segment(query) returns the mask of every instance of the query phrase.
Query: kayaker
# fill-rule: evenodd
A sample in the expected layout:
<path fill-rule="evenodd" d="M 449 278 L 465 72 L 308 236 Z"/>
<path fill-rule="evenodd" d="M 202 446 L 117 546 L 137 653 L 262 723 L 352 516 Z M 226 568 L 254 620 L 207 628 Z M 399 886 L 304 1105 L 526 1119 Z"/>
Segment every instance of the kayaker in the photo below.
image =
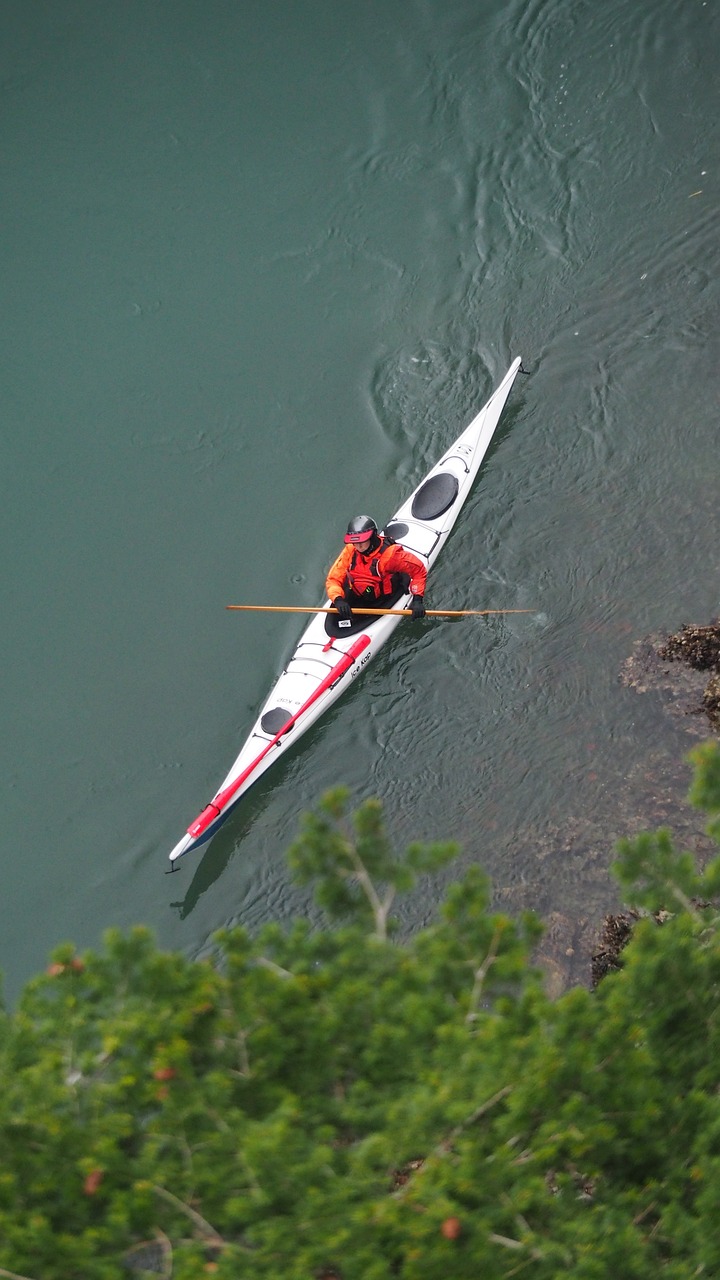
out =
<path fill-rule="evenodd" d="M 425 617 L 424 597 L 427 569 L 421 559 L 379 531 L 376 522 L 368 515 L 359 515 L 349 522 L 344 540 L 345 546 L 329 571 L 326 582 L 326 591 L 336 610 L 340 622 L 353 622 L 352 607 L 389 607 L 402 592 L 412 592 L 411 608 L 413 621 Z"/>

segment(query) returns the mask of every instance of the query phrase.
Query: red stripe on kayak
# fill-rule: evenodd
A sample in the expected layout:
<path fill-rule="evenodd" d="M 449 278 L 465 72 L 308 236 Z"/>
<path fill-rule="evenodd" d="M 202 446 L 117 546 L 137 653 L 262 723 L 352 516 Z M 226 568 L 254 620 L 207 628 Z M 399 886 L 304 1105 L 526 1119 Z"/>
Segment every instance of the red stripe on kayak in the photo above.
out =
<path fill-rule="evenodd" d="M 328 673 L 314 692 L 299 709 L 287 721 L 273 738 L 233 782 L 219 792 L 187 829 L 187 833 L 194 838 L 201 836 L 219 815 L 228 802 L 236 793 L 269 752 L 292 726 L 322 695 L 326 691 L 339 680 L 356 661 L 371 642 L 370 637 L 363 633 L 350 647 L 340 660 Z"/>

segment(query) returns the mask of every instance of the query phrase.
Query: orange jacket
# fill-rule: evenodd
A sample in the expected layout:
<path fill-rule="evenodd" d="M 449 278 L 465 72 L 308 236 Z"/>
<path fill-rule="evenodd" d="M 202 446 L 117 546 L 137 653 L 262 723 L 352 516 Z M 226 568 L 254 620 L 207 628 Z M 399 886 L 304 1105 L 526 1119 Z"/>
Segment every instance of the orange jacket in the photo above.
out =
<path fill-rule="evenodd" d="M 339 596 L 344 596 L 348 590 L 357 595 L 367 595 L 371 600 L 393 592 L 392 575 L 399 572 L 407 573 L 411 579 L 409 589 L 412 594 L 424 595 L 427 573 L 427 568 L 418 557 L 400 545 L 381 538 L 379 547 L 364 555 L 352 544 L 346 545 L 330 569 L 326 582 L 327 595 L 332 600 Z"/>

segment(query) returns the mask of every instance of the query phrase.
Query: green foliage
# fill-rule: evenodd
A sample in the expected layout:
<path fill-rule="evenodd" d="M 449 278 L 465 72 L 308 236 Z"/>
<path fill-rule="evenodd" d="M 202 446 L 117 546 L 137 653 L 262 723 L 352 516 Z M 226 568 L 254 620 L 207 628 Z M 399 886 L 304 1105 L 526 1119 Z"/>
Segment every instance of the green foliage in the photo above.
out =
<path fill-rule="evenodd" d="M 644 833 L 632 840 L 621 840 L 618 844 L 618 859 L 614 869 L 628 903 L 655 912 L 665 909 L 691 910 L 691 899 L 702 895 L 703 877 L 696 869 L 694 858 L 690 853 L 678 853 L 675 849 L 670 833 L 664 829 L 654 833 Z"/>
<path fill-rule="evenodd" d="M 708 832 L 720 844 L 720 752 L 714 743 L 706 743 L 695 749 L 690 755 L 695 767 L 695 774 L 690 793 L 690 801 L 711 816 L 711 821 L 708 826 Z"/>
<path fill-rule="evenodd" d="M 309 814 L 302 819 L 300 836 L 289 849 L 288 857 L 291 868 L 301 883 L 314 882 L 317 901 L 331 918 L 351 917 L 372 919 L 377 937 L 384 940 L 388 934 L 389 911 L 397 893 L 410 891 L 418 875 L 435 872 L 457 855 L 458 847 L 453 842 L 415 843 L 409 846 L 403 859 L 395 858 L 384 828 L 381 804 L 376 800 L 367 800 L 349 817 L 347 813 L 349 794 L 348 789 L 339 787 L 326 793 L 320 803 L 318 812 Z"/>
<path fill-rule="evenodd" d="M 718 882 L 715 862 L 700 872 L 664 833 L 624 844 L 618 870 L 634 900 L 664 916 L 643 918 L 623 956 L 624 964 L 593 993 L 580 988 L 549 1002 L 529 958 L 540 929 L 531 916 L 515 922 L 491 909 L 487 879 L 474 868 L 451 888 L 436 923 L 402 943 L 388 939 L 390 906 L 398 892 L 447 860 L 451 846 L 414 846 L 403 861 L 394 857 L 374 802 L 348 817 L 346 793 L 332 793 L 306 822 L 291 855 L 298 874 L 315 880 L 318 895 L 344 923 L 331 931 L 269 926 L 254 938 L 239 928 L 219 933 L 212 963 L 158 951 L 146 930 L 107 933 L 102 951 L 79 956 L 69 944 L 57 949 L 47 972 L 28 984 L 15 1011 L 0 1015 L 0 1273 L 41 1280 L 115 1280 L 134 1275 L 304 1280 L 467 1280 L 570 1275 L 576 1280 L 682 1278 L 720 1273 L 720 1246 L 715 1225 L 720 1188 L 720 933 L 710 891 Z M 717 749 L 697 752 L 694 797 L 712 816 L 720 811 L 720 760 Z"/>

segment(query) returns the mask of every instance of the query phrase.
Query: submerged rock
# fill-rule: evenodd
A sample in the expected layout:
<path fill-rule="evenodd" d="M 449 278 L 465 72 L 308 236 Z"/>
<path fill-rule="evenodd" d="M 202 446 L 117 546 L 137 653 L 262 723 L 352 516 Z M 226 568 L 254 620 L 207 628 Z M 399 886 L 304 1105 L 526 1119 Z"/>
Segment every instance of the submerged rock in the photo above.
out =
<path fill-rule="evenodd" d="M 717 844 L 705 831 L 706 818 L 686 801 L 692 775 L 677 728 L 697 739 L 706 739 L 710 731 L 720 732 L 720 618 L 705 626 L 684 625 L 673 637 L 661 632 L 636 641 L 618 676 L 621 683 L 639 693 L 653 693 L 669 721 L 667 734 L 653 711 L 648 720 L 658 731 L 646 748 L 614 774 L 599 773 L 595 788 L 583 787 L 583 813 L 563 813 L 560 819 L 532 820 L 515 828 L 511 856 L 494 870 L 494 907 L 514 915 L 531 908 L 545 923 L 545 931 L 533 958 L 544 973 L 546 990 L 553 999 L 576 984 L 595 986 L 604 975 L 620 967 L 619 957 L 638 917 L 623 908 L 607 870 L 617 841 L 664 827 L 670 829 L 679 845 L 691 850 L 700 868 L 717 855 Z M 531 880 L 518 873 L 517 868 L 533 866 Z"/>
<path fill-rule="evenodd" d="M 720 730 L 720 619 L 714 619 L 707 625 L 684 624 L 677 633 L 662 637 L 655 635 L 636 642 L 631 655 L 621 667 L 620 682 L 640 693 L 656 690 L 664 695 L 670 709 L 680 714 L 706 716 L 712 728 Z M 707 728 L 698 726 L 698 732 L 706 732 Z M 708 681 L 707 672 L 713 673 Z"/>
<path fill-rule="evenodd" d="M 716 674 L 711 679 L 707 685 L 703 699 L 705 710 L 709 718 L 715 727 L 720 730 L 720 674 Z"/>

